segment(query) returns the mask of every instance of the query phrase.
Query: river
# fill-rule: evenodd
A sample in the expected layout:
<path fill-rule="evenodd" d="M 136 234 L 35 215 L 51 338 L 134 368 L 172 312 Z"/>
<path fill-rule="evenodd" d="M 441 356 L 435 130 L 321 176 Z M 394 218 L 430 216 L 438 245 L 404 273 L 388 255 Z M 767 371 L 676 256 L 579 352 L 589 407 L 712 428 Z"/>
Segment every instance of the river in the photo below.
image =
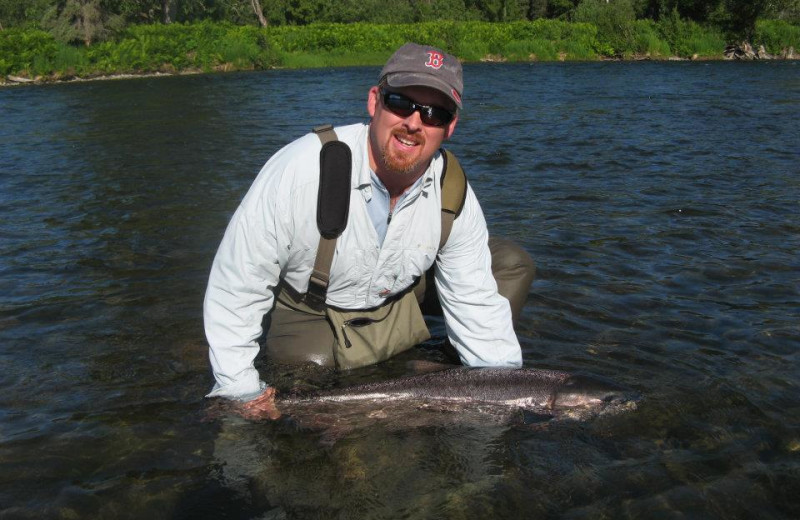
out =
<path fill-rule="evenodd" d="M 403 428 L 375 424 L 331 438 L 286 423 L 250 422 L 231 414 L 213 413 L 213 403 L 202 397 L 212 386 L 202 325 L 202 300 L 210 264 L 230 216 L 265 160 L 285 143 L 323 122 L 342 124 L 366 120 L 366 94 L 378 68 L 254 72 L 14 87 L 0 90 L 0 518 L 270 518 L 800 518 L 800 82 L 798 62 L 577 63 L 466 65 L 465 110 L 451 144 L 481 201 L 492 233 L 512 237 L 534 257 L 538 271 L 517 329 L 526 366 L 593 372 L 633 387 L 643 395 L 636 410 L 592 420 L 527 425 L 435 424 Z M 380 379 L 406 373 L 406 357 L 346 374 L 259 365 L 265 377 L 285 389 L 298 383 L 328 386 Z M 437 329 L 432 343 L 411 356 L 431 357 L 443 332 Z"/>

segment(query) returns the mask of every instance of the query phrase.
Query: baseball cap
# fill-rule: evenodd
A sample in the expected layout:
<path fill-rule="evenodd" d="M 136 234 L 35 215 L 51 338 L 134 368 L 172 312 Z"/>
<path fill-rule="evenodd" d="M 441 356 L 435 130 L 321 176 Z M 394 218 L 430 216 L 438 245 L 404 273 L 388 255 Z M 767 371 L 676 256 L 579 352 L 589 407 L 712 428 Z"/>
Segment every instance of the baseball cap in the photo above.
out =
<path fill-rule="evenodd" d="M 386 63 L 379 76 L 379 83 L 384 80 L 388 86 L 396 88 L 415 86 L 423 86 L 435 89 L 443 93 L 449 98 L 460 108 L 462 107 L 461 97 L 463 90 L 462 66 L 457 58 L 434 47 L 421 45 L 414 43 L 406 43 L 395 52 Z"/>

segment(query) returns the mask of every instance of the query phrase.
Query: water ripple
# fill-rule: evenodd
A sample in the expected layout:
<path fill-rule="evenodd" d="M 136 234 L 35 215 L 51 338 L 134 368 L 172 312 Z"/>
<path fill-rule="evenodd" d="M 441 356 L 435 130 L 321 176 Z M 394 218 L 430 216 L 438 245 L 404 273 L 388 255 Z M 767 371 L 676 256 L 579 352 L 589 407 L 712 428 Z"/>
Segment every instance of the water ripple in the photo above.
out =
<path fill-rule="evenodd" d="M 517 329 L 528 365 L 599 373 L 630 385 L 647 396 L 635 412 L 586 424 L 538 425 L 526 430 L 427 427 L 403 432 L 376 430 L 348 435 L 331 447 L 289 425 L 254 424 L 231 418 L 206 422 L 202 396 L 211 386 L 201 322 L 202 298 L 209 266 L 228 220 L 265 158 L 318 123 L 365 121 L 366 88 L 379 73 L 375 67 L 312 71 L 277 71 L 15 88 L 0 91 L 0 220 L 0 517 L 255 517 L 272 515 L 453 517 L 580 516 L 796 517 L 800 437 L 800 244 L 798 119 L 792 110 L 800 96 L 800 68 L 784 63 L 633 63 L 468 65 L 465 109 L 450 147 L 458 155 L 481 202 L 492 232 L 513 238 L 532 254 L 539 270 Z M 404 372 L 402 361 L 336 376 L 336 381 L 368 380 Z"/>

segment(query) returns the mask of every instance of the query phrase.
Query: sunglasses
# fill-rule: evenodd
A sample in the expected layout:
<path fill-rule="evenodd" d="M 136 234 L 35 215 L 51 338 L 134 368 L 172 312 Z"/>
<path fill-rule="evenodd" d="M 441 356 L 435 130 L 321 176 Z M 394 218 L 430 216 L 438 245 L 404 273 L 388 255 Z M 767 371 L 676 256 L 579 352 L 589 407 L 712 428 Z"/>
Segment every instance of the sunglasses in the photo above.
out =
<path fill-rule="evenodd" d="M 386 91 L 382 89 L 380 91 L 382 97 L 383 105 L 391 112 L 401 117 L 408 117 L 416 111 L 419 112 L 421 121 L 426 125 L 438 127 L 444 126 L 451 122 L 455 116 L 455 114 L 443 108 L 415 103 L 408 98 L 398 93 Z"/>

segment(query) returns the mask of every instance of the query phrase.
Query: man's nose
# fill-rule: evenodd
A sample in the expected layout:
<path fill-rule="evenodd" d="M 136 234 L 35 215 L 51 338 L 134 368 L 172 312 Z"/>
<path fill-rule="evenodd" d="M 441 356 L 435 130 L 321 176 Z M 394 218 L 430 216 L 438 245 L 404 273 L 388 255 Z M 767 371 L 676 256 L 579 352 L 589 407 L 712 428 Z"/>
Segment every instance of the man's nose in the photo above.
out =
<path fill-rule="evenodd" d="M 418 110 L 416 110 L 409 115 L 404 121 L 404 126 L 410 131 L 417 131 L 421 129 L 423 124 L 422 125 L 421 116 Z"/>

